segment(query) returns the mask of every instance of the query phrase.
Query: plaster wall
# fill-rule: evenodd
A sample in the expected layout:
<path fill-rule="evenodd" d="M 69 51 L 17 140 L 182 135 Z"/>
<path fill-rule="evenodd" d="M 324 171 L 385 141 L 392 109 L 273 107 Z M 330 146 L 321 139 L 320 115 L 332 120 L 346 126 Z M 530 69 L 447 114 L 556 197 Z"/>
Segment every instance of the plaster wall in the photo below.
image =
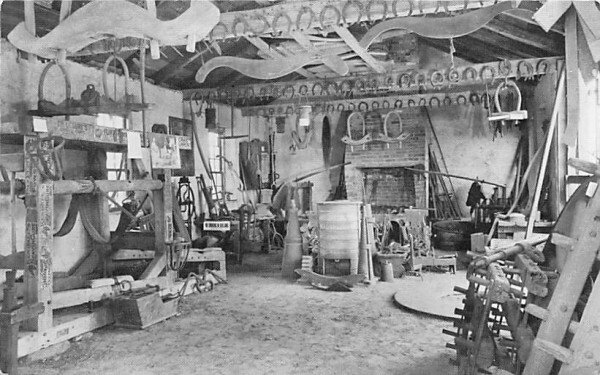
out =
<path fill-rule="evenodd" d="M 17 122 L 28 110 L 37 108 L 39 78 L 45 65 L 39 61 L 32 63 L 25 59 L 20 59 L 16 49 L 4 39 L 0 43 L 0 114 L 1 122 Z M 89 250 L 90 241 L 79 220 L 72 232 L 61 238 L 54 238 L 53 259 L 55 272 L 69 272 Z M 146 96 L 145 101 L 153 104 L 146 117 L 149 129 L 154 123 L 168 124 L 169 116 L 182 117 L 182 95 L 178 92 L 146 84 L 145 91 Z M 71 96 L 78 99 L 89 83 L 94 84 L 97 91 L 102 92 L 102 74 L 101 70 L 66 61 L 66 65 L 71 81 Z M 65 98 L 65 90 L 64 81 L 59 69 L 55 67 L 48 72 L 44 87 L 44 98 L 60 104 Z M 65 171 L 65 178 L 82 178 L 86 167 L 86 152 L 82 150 L 67 150 L 64 157 Z M 7 244 L 10 240 L 9 208 L 7 196 L 0 196 L 0 240 Z M 54 223 L 55 231 L 59 228 L 66 214 L 70 201 L 69 196 L 55 196 Z M 16 216 L 18 250 L 23 250 L 25 229 L 25 208 L 22 200 L 18 200 Z M 141 113 L 133 113 L 130 120 L 131 129 L 142 130 Z M 140 99 L 140 83 L 130 79 L 128 83 L 129 93 Z M 23 146 L 0 144 L 0 153 L 21 152 Z M 117 75 L 117 100 L 124 96 L 124 78 Z M 96 116 L 73 116 L 70 120 L 95 124 Z M 10 246 L 2 246 L 0 250 L 0 254 L 10 253 Z M 114 74 L 109 74 L 108 80 L 110 86 L 113 82 Z"/>

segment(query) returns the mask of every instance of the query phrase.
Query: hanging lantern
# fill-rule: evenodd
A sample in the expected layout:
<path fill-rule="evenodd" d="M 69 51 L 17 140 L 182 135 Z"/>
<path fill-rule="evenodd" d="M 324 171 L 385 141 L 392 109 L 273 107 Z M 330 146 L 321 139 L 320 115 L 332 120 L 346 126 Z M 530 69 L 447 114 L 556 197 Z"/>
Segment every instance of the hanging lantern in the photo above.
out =
<path fill-rule="evenodd" d="M 309 127 L 311 122 L 311 120 L 310 115 L 312 111 L 312 107 L 308 105 L 304 106 L 300 106 L 300 112 L 298 120 L 298 125 L 302 127 Z"/>

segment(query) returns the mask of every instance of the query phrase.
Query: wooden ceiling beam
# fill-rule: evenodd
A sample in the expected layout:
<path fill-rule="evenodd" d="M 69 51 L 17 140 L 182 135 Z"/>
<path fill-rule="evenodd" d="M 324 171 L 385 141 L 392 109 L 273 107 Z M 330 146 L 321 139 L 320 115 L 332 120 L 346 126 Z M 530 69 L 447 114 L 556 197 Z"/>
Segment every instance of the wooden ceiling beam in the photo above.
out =
<path fill-rule="evenodd" d="M 259 50 L 266 54 L 272 58 L 275 59 L 283 57 L 284 55 L 270 47 L 271 46 L 262 39 L 258 37 L 254 37 L 246 36 L 245 38 Z M 297 73 L 307 78 L 318 78 L 314 74 L 310 72 L 303 68 L 297 70 Z"/>
<path fill-rule="evenodd" d="M 388 92 L 403 93 L 408 93 L 423 89 L 427 91 L 438 91 L 440 87 L 434 87 L 430 82 L 431 69 L 417 69 L 404 66 L 400 69 L 395 69 L 385 74 L 367 74 L 349 77 L 330 77 L 325 83 L 322 79 L 287 81 L 289 82 L 261 82 L 256 84 L 239 86 L 232 88 L 228 83 L 225 90 L 232 89 L 245 93 L 247 89 L 251 88 L 257 96 L 260 91 L 271 90 L 274 86 L 280 95 L 285 92 L 286 97 L 293 92 L 297 101 L 298 93 L 306 91 L 312 96 L 313 87 L 321 85 L 321 88 L 316 87 L 315 92 L 326 90 L 329 84 L 333 84 L 339 88 L 346 84 L 350 83 L 350 87 L 356 87 L 359 80 L 366 84 L 376 80 L 378 88 L 387 87 Z M 478 64 L 468 64 L 455 67 L 460 78 L 453 86 L 465 86 L 482 83 L 480 75 L 484 67 L 492 68 L 498 73 L 498 58 L 494 58 L 489 62 Z M 549 69 L 555 69 L 559 57 L 548 58 L 511 60 L 509 65 L 511 70 L 507 77 L 515 77 L 519 75 L 517 71 L 519 64 L 524 60 L 536 69 L 544 60 Z M 408 74 L 413 76 L 417 73 L 425 76 L 425 83 L 421 86 L 412 85 L 409 87 L 400 87 L 399 83 L 403 75 Z M 197 89 L 183 90 L 184 101 L 197 92 L 205 96 L 214 91 L 219 91 L 220 87 L 211 89 Z M 473 81 L 470 77 L 472 72 L 464 73 L 468 69 L 474 69 L 476 77 Z M 440 71 L 444 77 L 448 76 L 448 69 Z M 366 88 L 364 94 L 373 95 L 373 91 Z M 364 64 L 363 60 L 357 60 L 352 63 Z M 340 89 L 338 96 L 344 96 Z M 468 44 L 476 41 L 467 40 Z M 359 91 L 354 95 L 362 95 Z M 322 66 L 317 69 L 326 69 Z"/>
<path fill-rule="evenodd" d="M 366 6 L 362 5 L 360 10 L 356 5 L 343 8 L 348 4 L 348 0 L 311 1 L 307 0 L 282 2 L 275 5 L 254 10 L 246 10 L 221 13 L 220 24 L 215 27 L 213 38 L 222 39 L 238 37 L 240 33 L 265 35 L 286 33 L 289 25 L 289 31 L 297 29 L 296 22 L 298 15 L 307 6 L 315 16 L 309 28 L 302 24 L 303 31 L 308 34 L 323 32 L 321 22 L 321 18 L 326 29 L 333 24 L 342 25 L 345 16 L 347 24 L 353 24 L 359 22 L 372 22 L 387 18 L 399 17 L 411 15 L 421 15 L 439 13 L 447 9 L 449 12 L 480 8 L 493 5 L 496 0 L 456 0 L 444 1 L 441 7 L 439 1 L 413 1 L 379 0 L 375 3 L 381 6 L 370 7 L 372 12 L 368 15 Z M 382 12 L 384 2 L 386 11 Z M 397 13 L 392 13 L 395 8 Z M 274 25 L 277 30 L 272 30 Z M 247 30 L 239 30 L 243 28 Z"/>
<path fill-rule="evenodd" d="M 521 22 L 534 26 L 543 30 L 540 26 L 532 17 L 533 13 L 531 11 L 522 9 L 514 9 L 504 13 L 502 16 Z M 549 33 L 555 33 L 564 36 L 564 30 L 556 25 L 554 25 L 549 31 Z"/>
<path fill-rule="evenodd" d="M 498 58 L 492 55 L 487 54 L 485 51 L 475 51 L 471 49 L 465 48 L 459 43 L 455 41 L 454 43 L 456 49 L 455 56 L 470 62 L 475 63 L 481 63 L 483 62 L 497 60 Z M 419 38 L 419 43 L 422 43 L 438 50 L 445 53 L 450 53 L 450 45 L 445 41 L 433 39 L 423 38 Z M 457 46 L 460 48 L 456 48 Z"/>
<path fill-rule="evenodd" d="M 319 54 L 323 55 L 322 61 L 324 65 L 331 69 L 332 71 L 341 76 L 344 76 L 348 74 L 349 70 L 348 66 L 340 57 L 335 54 L 326 55 L 316 48 L 304 33 L 300 31 L 292 31 L 291 35 L 307 52 L 315 55 Z"/>
<path fill-rule="evenodd" d="M 479 42 L 477 48 L 487 49 L 490 51 L 497 51 L 498 54 L 505 55 L 507 59 L 522 58 L 532 58 L 544 56 L 548 54 L 533 47 L 516 42 L 485 29 L 481 29 L 473 33 L 472 33 L 467 36 L 455 39 L 465 40 L 467 38 L 473 41 Z"/>
<path fill-rule="evenodd" d="M 372 69 L 377 73 L 385 73 L 385 68 L 380 62 L 370 55 L 368 51 L 360 45 L 359 41 L 352 35 L 348 29 L 342 26 L 334 26 L 334 30 L 359 57 Z"/>
<path fill-rule="evenodd" d="M 493 21 L 484 26 L 484 29 L 488 30 L 501 36 L 516 42 L 536 48 L 554 54 L 559 53 L 564 50 L 564 43 L 560 43 L 544 35 L 540 35 L 535 33 L 529 32 L 514 26 L 510 26 L 498 21 Z"/>

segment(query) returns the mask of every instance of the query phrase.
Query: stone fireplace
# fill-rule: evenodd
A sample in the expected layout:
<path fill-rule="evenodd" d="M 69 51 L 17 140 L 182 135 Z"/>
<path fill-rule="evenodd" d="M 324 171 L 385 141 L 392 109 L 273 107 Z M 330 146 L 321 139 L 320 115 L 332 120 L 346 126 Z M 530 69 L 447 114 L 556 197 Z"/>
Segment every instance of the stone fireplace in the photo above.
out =
<path fill-rule="evenodd" d="M 345 160 L 352 163 L 345 167 L 345 177 L 347 196 L 349 200 L 364 201 L 371 204 L 375 214 L 401 208 L 426 208 L 426 180 L 425 175 L 407 170 L 403 167 L 424 169 L 426 150 L 426 141 L 423 118 L 418 109 L 405 109 L 401 114 L 404 132 L 410 133 L 410 137 L 400 144 L 387 144 L 380 142 L 375 142 L 362 146 L 346 147 Z M 384 113 L 370 112 L 365 115 L 366 126 L 369 131 L 376 131 L 379 127 L 383 128 L 382 117 Z"/>

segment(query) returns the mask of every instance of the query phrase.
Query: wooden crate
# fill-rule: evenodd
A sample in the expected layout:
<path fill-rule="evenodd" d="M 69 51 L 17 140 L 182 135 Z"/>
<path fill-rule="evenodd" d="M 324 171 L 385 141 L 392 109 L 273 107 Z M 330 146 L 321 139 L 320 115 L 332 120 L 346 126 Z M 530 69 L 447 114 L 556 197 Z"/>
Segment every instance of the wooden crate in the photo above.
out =
<path fill-rule="evenodd" d="M 158 291 L 150 293 L 138 294 L 118 296 L 111 300 L 111 307 L 114 317 L 116 326 L 138 329 L 142 329 L 174 316 L 177 312 L 178 299 L 163 301 Z"/>

